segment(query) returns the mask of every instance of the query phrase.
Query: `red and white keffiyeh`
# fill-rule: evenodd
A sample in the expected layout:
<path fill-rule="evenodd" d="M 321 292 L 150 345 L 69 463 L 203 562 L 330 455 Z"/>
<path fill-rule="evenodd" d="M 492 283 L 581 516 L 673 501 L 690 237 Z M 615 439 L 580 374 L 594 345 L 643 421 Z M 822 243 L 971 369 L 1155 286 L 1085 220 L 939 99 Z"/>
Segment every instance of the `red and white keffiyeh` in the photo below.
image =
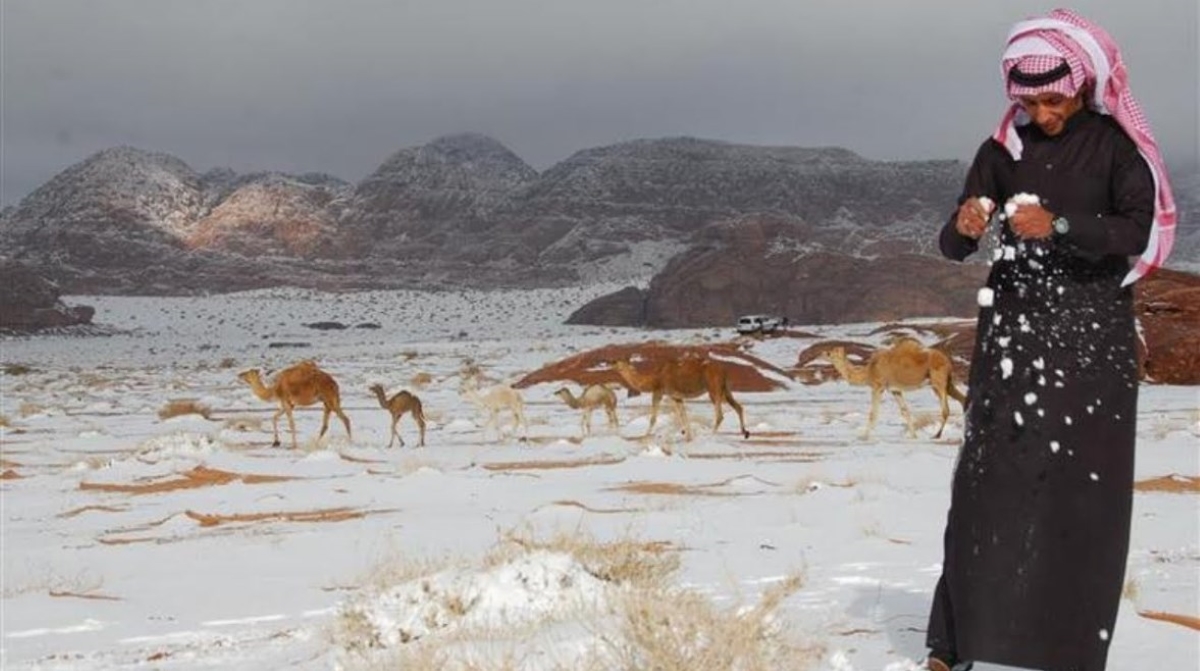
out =
<path fill-rule="evenodd" d="M 1147 247 L 1123 281 L 1123 285 L 1129 285 L 1162 265 L 1173 245 L 1176 222 L 1176 208 L 1165 165 L 1147 120 L 1128 87 L 1127 74 L 1118 46 L 1104 29 L 1065 9 L 1056 9 L 1044 18 L 1033 18 L 1017 23 L 1009 33 L 1006 49 L 1002 57 L 1002 68 L 1009 97 L 1015 102 L 1006 112 L 992 137 L 1004 146 L 1015 160 L 1021 160 L 1023 146 L 1015 127 L 1031 122 L 1019 102 L 1018 97 L 1053 91 L 1072 97 L 1089 81 L 1094 83 L 1092 99 L 1086 102 L 1098 113 L 1111 115 L 1134 142 L 1151 171 L 1156 189 L 1154 220 Z M 1010 82 L 1008 75 L 1012 66 L 1028 76 L 1049 73 L 1065 63 L 1069 68 L 1069 73 L 1048 83 L 1030 86 Z"/>

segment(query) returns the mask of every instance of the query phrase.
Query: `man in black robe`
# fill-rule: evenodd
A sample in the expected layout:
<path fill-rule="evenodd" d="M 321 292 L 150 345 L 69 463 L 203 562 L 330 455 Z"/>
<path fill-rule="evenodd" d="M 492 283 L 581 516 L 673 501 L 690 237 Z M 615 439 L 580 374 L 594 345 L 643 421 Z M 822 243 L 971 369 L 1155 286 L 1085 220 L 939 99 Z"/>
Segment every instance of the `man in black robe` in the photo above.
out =
<path fill-rule="evenodd" d="M 1002 61 L 1008 96 L 1014 103 L 997 132 L 980 147 L 967 176 L 959 206 L 940 233 L 940 248 L 945 256 L 961 261 L 991 237 L 991 273 L 982 291 L 962 447 L 955 470 L 944 542 L 943 572 L 936 587 L 927 636 L 930 671 L 961 671 L 975 660 L 1048 671 L 1104 671 L 1123 585 L 1130 530 L 1138 384 L 1131 282 L 1160 264 L 1169 250 L 1175 211 L 1162 161 L 1145 121 L 1127 93 L 1115 45 L 1103 30 L 1062 9 L 1046 18 L 1024 21 L 1014 28 Z M 1131 272 L 1129 257 L 1143 255 Z"/>

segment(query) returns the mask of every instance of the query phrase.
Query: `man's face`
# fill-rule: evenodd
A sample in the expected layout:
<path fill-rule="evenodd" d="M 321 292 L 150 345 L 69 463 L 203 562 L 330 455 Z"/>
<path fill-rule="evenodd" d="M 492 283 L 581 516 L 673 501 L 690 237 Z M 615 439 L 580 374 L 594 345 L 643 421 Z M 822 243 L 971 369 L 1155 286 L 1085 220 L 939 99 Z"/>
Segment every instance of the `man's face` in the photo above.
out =
<path fill-rule="evenodd" d="M 1081 109 L 1083 105 L 1083 95 L 1068 97 L 1058 93 L 1049 92 L 1033 96 L 1023 96 L 1020 100 L 1021 105 L 1031 118 L 1034 123 L 1048 136 L 1056 136 L 1064 130 L 1066 120 Z"/>

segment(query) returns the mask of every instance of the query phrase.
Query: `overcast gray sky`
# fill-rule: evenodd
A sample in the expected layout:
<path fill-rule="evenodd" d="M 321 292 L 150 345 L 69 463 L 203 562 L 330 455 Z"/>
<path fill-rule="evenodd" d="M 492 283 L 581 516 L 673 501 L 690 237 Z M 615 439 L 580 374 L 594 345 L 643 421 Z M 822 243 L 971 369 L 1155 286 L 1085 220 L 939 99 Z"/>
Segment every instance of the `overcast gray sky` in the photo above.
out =
<path fill-rule="evenodd" d="M 1004 105 L 997 59 L 1012 22 L 1057 6 L 1053 2 L 949 0 L 0 0 L 2 99 L 0 201 L 11 205 L 59 171 L 101 149 L 122 144 L 171 153 L 200 171 L 224 165 L 238 170 L 324 171 L 357 182 L 393 152 L 452 132 L 473 131 L 492 135 L 540 171 L 578 150 L 632 139 L 684 135 L 754 144 L 845 147 L 874 159 L 969 158 L 997 121 Z M 1108 28 L 1122 48 L 1134 88 L 1170 161 L 1196 161 L 1200 120 L 1200 14 L 1197 0 L 1078 0 L 1072 7 Z"/>

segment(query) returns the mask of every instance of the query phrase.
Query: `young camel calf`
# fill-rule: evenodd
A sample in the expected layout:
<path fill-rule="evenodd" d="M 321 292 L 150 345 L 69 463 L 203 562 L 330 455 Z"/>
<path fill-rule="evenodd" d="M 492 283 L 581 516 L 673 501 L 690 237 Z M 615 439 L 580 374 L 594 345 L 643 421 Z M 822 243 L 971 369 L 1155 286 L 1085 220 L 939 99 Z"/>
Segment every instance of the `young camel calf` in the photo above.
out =
<path fill-rule="evenodd" d="M 721 364 L 708 358 L 692 357 L 683 357 L 658 363 L 649 373 L 642 374 L 627 360 L 619 360 L 614 363 L 617 372 L 628 385 L 639 392 L 648 392 L 652 394 L 651 417 L 647 435 L 652 432 L 656 422 L 659 404 L 664 396 L 671 399 L 686 440 L 691 441 L 692 435 L 684 401 L 706 393 L 713 405 L 715 416 L 712 432 L 716 433 L 723 419 L 723 403 L 728 403 L 737 414 L 743 438 L 749 438 L 750 434 L 745 427 L 742 407 L 734 398 L 729 388 L 727 373 Z"/>
<path fill-rule="evenodd" d="M 394 442 L 398 439 L 401 447 L 406 445 L 396 428 L 399 421 L 406 413 L 410 413 L 418 426 L 420 435 L 419 446 L 424 448 L 425 444 L 426 421 L 424 416 L 422 404 L 419 398 L 406 390 L 401 390 L 389 398 L 385 394 L 383 387 L 379 384 L 373 384 L 368 388 L 376 397 L 381 407 L 388 411 L 391 416 L 391 437 L 387 448 L 391 448 Z"/>
<path fill-rule="evenodd" d="M 577 399 L 567 387 L 563 387 L 556 391 L 554 395 L 560 397 L 571 409 L 583 409 L 581 424 L 582 433 L 585 437 L 591 434 L 591 417 L 596 408 L 603 407 L 607 416 L 611 428 L 616 432 L 620 426 L 615 409 L 617 402 L 616 394 L 606 386 L 598 384 L 593 384 L 587 386 Z"/>
<path fill-rule="evenodd" d="M 899 406 L 906 424 L 908 438 L 916 438 L 912 417 L 901 392 L 914 390 L 929 384 L 940 402 L 942 421 L 934 438 L 941 437 L 949 416 L 948 396 L 954 398 L 965 408 L 966 398 L 954 385 L 952 378 L 952 364 L 947 355 L 938 350 L 927 348 L 912 338 L 903 338 L 888 348 L 875 351 L 864 366 L 856 366 L 848 361 L 844 348 L 836 347 L 823 354 L 847 382 L 853 385 L 869 385 L 872 391 L 871 406 L 863 437 L 868 439 L 875 425 L 883 391 L 890 391 Z"/>
<path fill-rule="evenodd" d="M 269 386 L 264 385 L 259 369 L 251 369 L 238 374 L 239 379 L 247 383 L 256 396 L 265 401 L 277 401 L 281 408 L 273 415 L 274 447 L 280 446 L 278 422 L 280 416 L 286 413 L 292 438 L 292 448 L 297 449 L 296 431 L 293 413 L 295 407 L 312 405 L 319 401 L 324 405 L 322 424 L 318 439 L 322 438 L 328 429 L 330 415 L 336 413 L 345 427 L 348 439 L 352 440 L 350 421 L 342 411 L 338 384 L 329 374 L 319 368 L 315 362 L 306 360 L 284 369 L 275 376 Z"/>
<path fill-rule="evenodd" d="M 503 431 L 499 424 L 499 414 L 501 410 L 508 410 L 513 416 L 514 431 L 521 429 L 526 437 L 528 433 L 528 428 L 524 414 L 524 402 L 520 393 L 509 385 L 501 384 L 490 387 L 480 392 L 477 388 L 477 382 L 474 377 L 469 377 L 464 380 L 460 393 L 469 401 L 479 407 L 488 411 L 489 417 L 484 427 L 485 435 L 488 426 L 494 426 L 499 434 L 503 437 Z"/>

